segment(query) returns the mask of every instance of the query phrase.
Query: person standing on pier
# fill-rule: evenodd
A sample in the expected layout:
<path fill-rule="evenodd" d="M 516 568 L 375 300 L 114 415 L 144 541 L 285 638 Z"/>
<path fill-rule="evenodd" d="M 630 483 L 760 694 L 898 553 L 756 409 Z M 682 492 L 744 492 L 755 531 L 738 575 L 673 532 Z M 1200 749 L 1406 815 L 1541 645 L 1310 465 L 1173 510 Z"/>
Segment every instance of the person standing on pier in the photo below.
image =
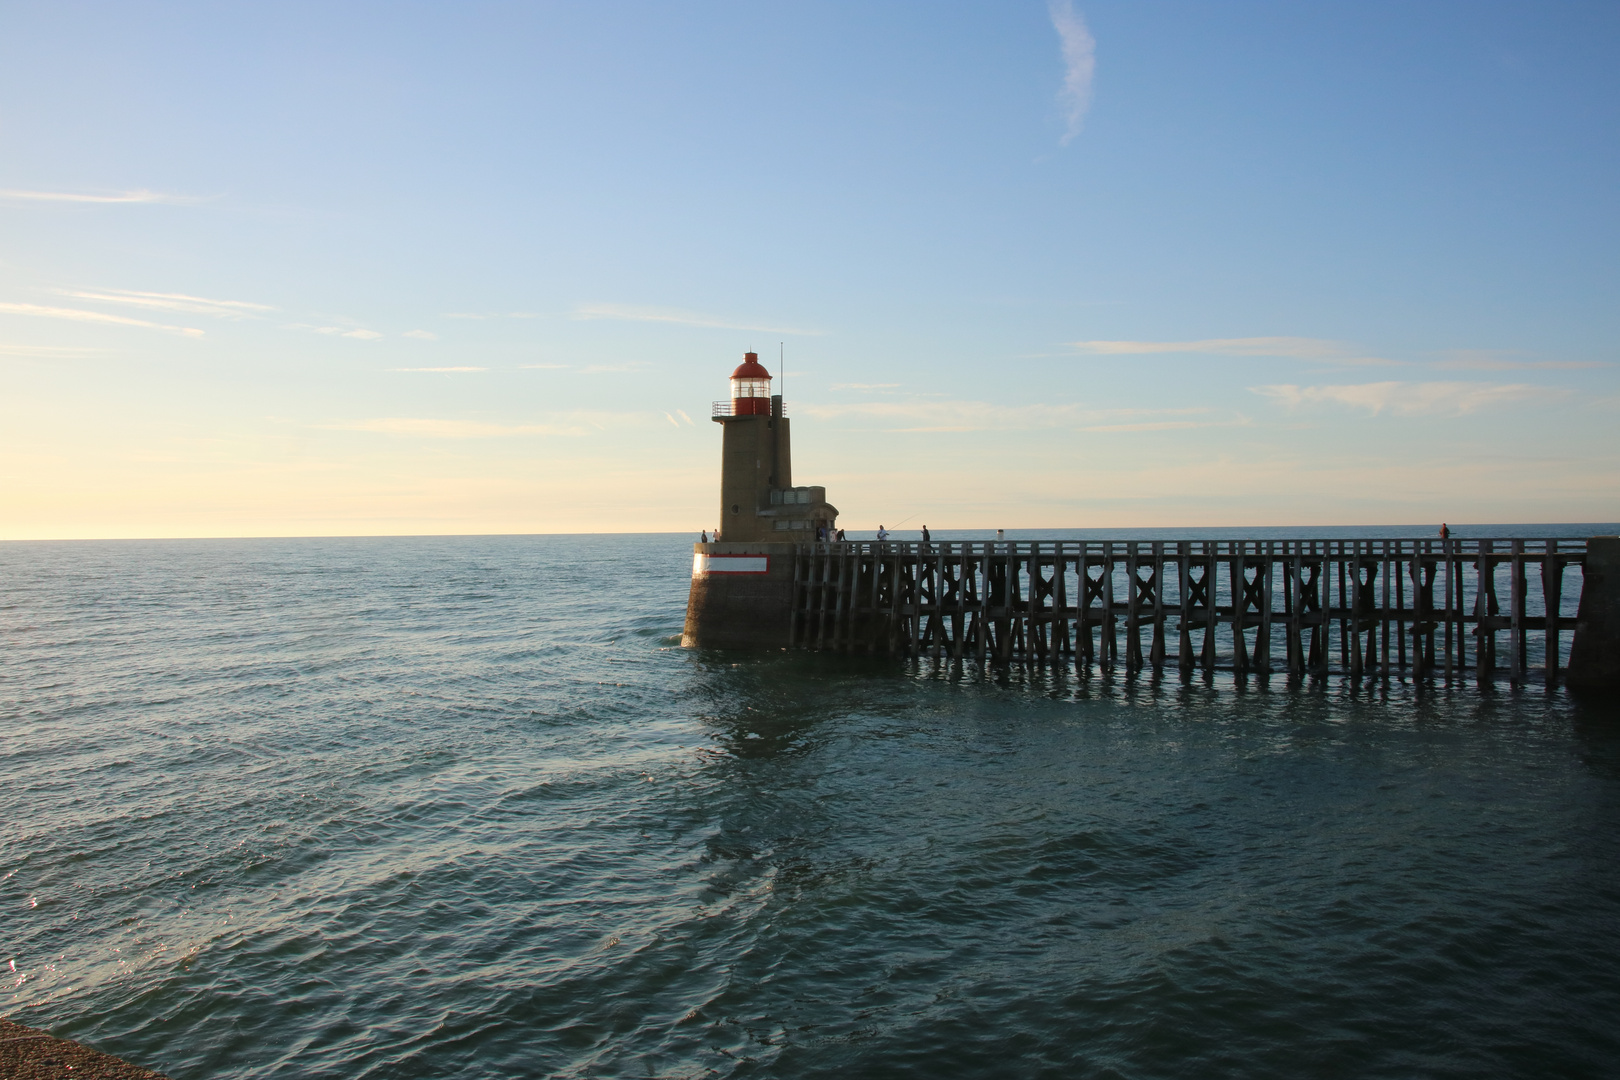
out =
<path fill-rule="evenodd" d="M 707 531 L 705 530 L 700 532 L 701 543 L 709 543 Z"/>
<path fill-rule="evenodd" d="M 1446 523 L 1442 523 L 1439 532 L 1439 536 L 1443 541 L 1449 539 L 1449 528 Z"/>
<path fill-rule="evenodd" d="M 887 541 L 889 534 L 885 527 L 880 524 L 876 533 L 876 538 L 877 542 L 882 543 Z"/>

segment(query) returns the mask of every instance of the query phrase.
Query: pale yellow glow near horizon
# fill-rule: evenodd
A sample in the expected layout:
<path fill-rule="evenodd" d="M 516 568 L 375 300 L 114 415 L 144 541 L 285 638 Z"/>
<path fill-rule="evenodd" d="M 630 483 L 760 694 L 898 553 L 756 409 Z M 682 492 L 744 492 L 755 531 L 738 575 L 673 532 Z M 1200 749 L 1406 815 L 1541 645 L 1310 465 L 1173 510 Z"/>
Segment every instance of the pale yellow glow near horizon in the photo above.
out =
<path fill-rule="evenodd" d="M 0 520 L 2 540 L 214 537 L 649 532 L 693 533 L 714 527 L 718 512 L 718 430 L 693 462 L 639 467 L 624 456 L 592 462 L 589 453 L 547 458 L 538 446 L 513 445 L 497 457 L 478 457 L 465 444 L 383 439 L 365 452 L 287 460 L 261 447 L 115 455 L 8 452 L 1 457 L 6 512 Z M 1285 460 L 1246 465 L 1226 457 L 1202 462 L 1102 460 L 1100 469 L 1077 468 L 1074 462 L 1017 469 L 965 471 L 948 458 L 937 471 L 917 471 L 904 462 L 881 472 L 803 426 L 796 434 L 796 482 L 825 484 L 846 529 L 865 530 L 906 521 L 906 528 L 975 529 L 1397 525 L 1453 522 L 1604 521 L 1593 494 L 1610 482 L 1603 469 L 1571 461 L 1432 462 L 1414 487 L 1412 470 L 1398 462 L 1317 464 Z M 1498 510 L 1508 500 L 1531 513 L 1505 517 Z M 943 436 L 912 435 L 924 447 Z"/>

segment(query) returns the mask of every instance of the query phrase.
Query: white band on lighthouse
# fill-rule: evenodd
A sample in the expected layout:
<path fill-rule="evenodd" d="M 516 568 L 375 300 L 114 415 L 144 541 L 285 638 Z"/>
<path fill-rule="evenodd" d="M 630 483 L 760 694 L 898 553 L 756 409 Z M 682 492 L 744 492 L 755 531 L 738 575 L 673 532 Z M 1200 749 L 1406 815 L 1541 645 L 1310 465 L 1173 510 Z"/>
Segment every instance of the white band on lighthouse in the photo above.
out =
<path fill-rule="evenodd" d="M 760 555 L 712 555 L 694 554 L 692 575 L 696 577 L 711 574 L 766 574 L 768 570 L 768 556 Z"/>

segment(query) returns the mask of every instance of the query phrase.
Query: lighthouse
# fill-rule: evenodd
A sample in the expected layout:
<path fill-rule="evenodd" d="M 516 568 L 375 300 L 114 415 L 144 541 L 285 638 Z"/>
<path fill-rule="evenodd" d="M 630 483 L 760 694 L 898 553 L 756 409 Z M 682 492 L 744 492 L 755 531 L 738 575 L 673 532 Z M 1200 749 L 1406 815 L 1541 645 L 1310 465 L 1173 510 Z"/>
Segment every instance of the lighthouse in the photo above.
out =
<path fill-rule="evenodd" d="M 714 542 L 694 545 L 693 573 L 683 643 L 689 646 L 728 648 L 781 647 L 787 645 L 792 597 L 792 567 L 796 545 L 816 541 L 819 529 L 831 534 L 839 511 L 826 501 L 825 487 L 793 485 L 789 422 L 781 395 L 772 393 L 772 375 L 750 351 L 729 378 L 730 398 L 712 403 L 711 419 L 722 426 L 721 497 L 719 529 Z"/>
<path fill-rule="evenodd" d="M 751 351 L 730 376 L 730 399 L 713 403 L 712 419 L 723 428 L 721 491 L 720 538 L 727 542 L 803 542 L 815 539 L 818 527 L 832 528 L 838 511 L 826 502 L 824 487 L 795 487 L 792 482 L 790 427 L 781 396 L 772 393 L 772 376 Z"/>

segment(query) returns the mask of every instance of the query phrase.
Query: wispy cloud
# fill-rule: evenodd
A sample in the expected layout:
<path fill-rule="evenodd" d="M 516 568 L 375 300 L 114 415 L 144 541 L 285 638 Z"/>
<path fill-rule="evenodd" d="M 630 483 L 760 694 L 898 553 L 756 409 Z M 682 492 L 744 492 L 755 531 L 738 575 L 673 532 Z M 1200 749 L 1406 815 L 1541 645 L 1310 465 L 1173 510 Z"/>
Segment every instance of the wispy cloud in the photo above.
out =
<path fill-rule="evenodd" d="M 1083 432 L 1096 433 L 1116 433 L 1149 432 L 1217 427 L 1244 427 L 1253 425 L 1249 418 L 1240 415 L 1232 419 L 1169 420 L 1084 426 L 1076 429 Z"/>
<path fill-rule="evenodd" d="M 1600 361 L 1536 361 L 1520 359 L 1521 354 L 1506 350 L 1459 350 L 1449 350 L 1444 360 L 1436 361 L 1433 366 L 1444 369 L 1494 371 L 1519 370 L 1585 370 L 1613 366 Z"/>
<path fill-rule="evenodd" d="M 0 189 L 0 199 L 10 200 L 102 204 L 127 204 L 150 203 L 184 204 L 202 201 L 195 197 L 141 190 L 129 191 L 108 194 L 96 194 L 7 189 Z"/>
<path fill-rule="evenodd" d="M 1179 407 L 1175 408 L 1123 408 L 1087 410 L 1082 418 L 1093 422 L 1084 424 L 1075 430 L 1090 433 L 1117 433 L 1148 432 L 1216 427 L 1249 426 L 1252 422 L 1246 417 L 1240 415 L 1223 419 L 1211 416 L 1212 410 L 1207 407 Z"/>
<path fill-rule="evenodd" d="M 1251 391 L 1291 409 L 1320 405 L 1337 405 L 1376 415 L 1385 411 L 1398 416 L 1455 416 L 1468 414 L 1487 408 L 1526 403 L 1544 403 L 1566 399 L 1570 394 L 1566 390 L 1523 384 L 1495 384 L 1472 382 L 1413 382 L 1388 381 L 1362 384 L 1311 386 L 1284 384 L 1250 387 Z"/>
<path fill-rule="evenodd" d="M 330 336 L 339 336 L 347 338 L 362 340 L 375 340 L 384 337 L 382 333 L 362 328 L 351 328 L 339 326 L 321 326 L 310 324 L 287 324 L 286 329 L 310 331 Z"/>
<path fill-rule="evenodd" d="M 465 312 L 443 313 L 441 318 L 465 320 L 485 320 L 509 318 L 514 319 L 529 319 L 542 317 L 537 313 L 523 312 L 500 313 L 496 312 L 481 313 Z"/>
<path fill-rule="evenodd" d="M 1036 404 L 1013 406 L 962 400 L 913 399 L 896 401 L 870 401 L 833 405 L 805 405 L 800 407 L 807 415 L 820 419 L 853 419 L 865 426 L 904 432 L 963 432 L 1020 428 L 1047 428 L 1075 423 L 1083 413 L 1079 406 L 1070 404 L 1054 405 Z"/>
<path fill-rule="evenodd" d="M 614 374 L 627 373 L 645 370 L 649 365 L 644 361 L 629 361 L 615 364 L 590 364 L 580 369 L 580 374 Z"/>
<path fill-rule="evenodd" d="M 1071 347 L 1082 353 L 1108 355 L 1191 354 L 1292 358 L 1349 365 L 1392 365 L 1399 362 L 1368 355 L 1348 343 L 1333 340 L 1302 337 L 1272 336 L 1260 337 L 1174 341 L 1102 340 L 1071 342 Z"/>
<path fill-rule="evenodd" d="M 463 373 L 488 372 L 489 368 L 480 366 L 441 366 L 439 367 L 408 367 L 387 369 L 393 372 L 431 373 Z"/>
<path fill-rule="evenodd" d="M 688 426 L 695 426 L 689 415 L 682 410 L 676 409 L 676 413 L 685 421 Z"/>
<path fill-rule="evenodd" d="M 668 412 L 663 413 L 671 424 L 679 430 L 681 426 L 680 423 L 676 420 L 674 416 Z"/>
<path fill-rule="evenodd" d="M 26 345 L 14 345 L 0 344 L 0 356 L 20 356 L 42 358 L 70 359 L 102 354 L 108 351 L 100 348 L 82 347 Z"/>
<path fill-rule="evenodd" d="M 826 420 L 853 419 L 868 428 L 900 432 L 962 432 L 1067 428 L 1078 432 L 1103 433 L 1249 425 L 1251 421 L 1241 416 L 1214 416 L 1208 407 L 1148 408 L 1093 408 L 1076 403 L 1004 405 L 979 401 L 913 398 L 905 399 L 800 406 L 808 416 Z"/>
<path fill-rule="evenodd" d="M 195 328 L 162 324 L 140 319 L 85 310 L 21 303 L 0 303 L 0 312 L 82 322 L 131 326 L 177 333 L 191 337 L 202 337 L 205 331 Z"/>
<path fill-rule="evenodd" d="M 570 365 L 554 363 L 519 364 L 519 368 L 523 370 L 566 370 Z"/>
<path fill-rule="evenodd" d="M 438 335 L 426 330 L 417 329 L 404 332 L 401 336 L 407 338 L 432 341 L 438 339 Z"/>
<path fill-rule="evenodd" d="M 72 291 L 63 289 L 62 294 L 77 299 L 189 314 L 199 314 L 232 319 L 253 318 L 278 309 L 270 305 L 241 301 L 208 299 L 184 294 L 158 293 L 126 290 Z"/>
<path fill-rule="evenodd" d="M 820 336 L 823 331 L 748 323 L 680 310 L 604 303 L 582 305 L 575 309 L 575 318 L 587 320 L 610 320 L 663 323 L 696 327 L 785 334 L 799 336 Z"/>
<path fill-rule="evenodd" d="M 1092 100 L 1092 86 L 1095 70 L 1095 40 L 1081 15 L 1075 11 L 1071 0 L 1049 0 L 1049 14 L 1059 38 L 1065 70 L 1063 84 L 1057 97 L 1065 112 L 1066 130 L 1059 143 L 1065 146 L 1079 134 Z"/>
<path fill-rule="evenodd" d="M 1194 421 L 1159 421 L 1121 424 L 1085 426 L 1077 429 L 1084 432 L 1101 433 L 1116 433 L 1192 429 L 1207 425 Z"/>
<path fill-rule="evenodd" d="M 426 418 L 401 418 L 395 417 L 362 420 L 325 426 L 330 430 L 346 430 L 398 436 L 455 439 L 486 438 L 543 435 L 578 435 L 587 433 L 589 428 L 580 424 L 550 424 L 506 425 L 467 421 Z"/>

